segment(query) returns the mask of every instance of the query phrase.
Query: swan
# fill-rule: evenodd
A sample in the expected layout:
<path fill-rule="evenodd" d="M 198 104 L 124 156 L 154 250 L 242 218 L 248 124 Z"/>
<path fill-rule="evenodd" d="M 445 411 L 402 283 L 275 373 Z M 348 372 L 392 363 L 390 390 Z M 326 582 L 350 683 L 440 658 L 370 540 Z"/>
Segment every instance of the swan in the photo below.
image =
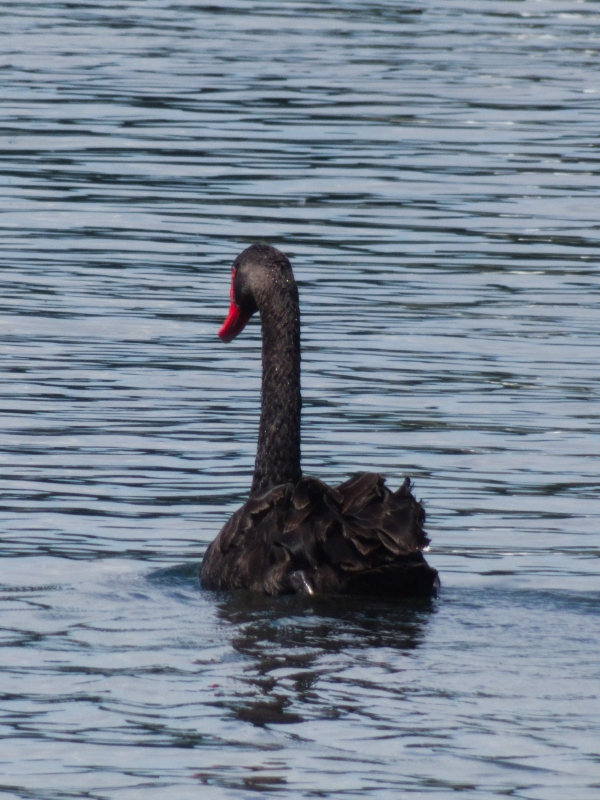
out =
<path fill-rule="evenodd" d="M 427 564 L 422 552 L 430 542 L 423 529 L 426 512 L 411 492 L 411 482 L 407 477 L 397 491 L 391 491 L 379 473 L 359 473 L 334 488 L 314 477 L 302 475 L 300 463 L 300 320 L 298 292 L 289 258 L 272 246 L 253 244 L 236 257 L 232 267 L 229 313 L 217 335 L 227 344 L 240 334 L 254 313 L 259 312 L 262 332 L 262 379 L 260 424 L 253 480 L 248 500 L 233 514 L 207 549 L 200 570 L 201 587 L 214 590 L 245 589 L 273 596 L 294 593 L 309 595 L 336 594 L 368 594 L 392 597 L 436 596 L 439 584 L 438 572 Z"/>

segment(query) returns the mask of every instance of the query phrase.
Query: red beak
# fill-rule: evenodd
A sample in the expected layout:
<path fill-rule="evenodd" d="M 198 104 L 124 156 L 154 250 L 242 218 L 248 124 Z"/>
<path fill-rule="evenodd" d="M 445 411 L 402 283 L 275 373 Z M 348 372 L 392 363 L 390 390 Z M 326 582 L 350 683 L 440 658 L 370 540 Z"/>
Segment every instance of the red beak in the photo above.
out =
<path fill-rule="evenodd" d="M 239 307 L 232 301 L 230 307 L 228 315 L 222 326 L 217 334 L 224 343 L 229 343 L 243 330 L 250 318 L 252 314 L 243 314 Z"/>
<path fill-rule="evenodd" d="M 232 273 L 230 289 L 230 298 L 231 302 L 228 315 L 222 326 L 218 332 L 218 335 L 224 343 L 229 343 L 243 330 L 250 318 L 252 314 L 244 314 L 236 304 L 234 300 L 234 283 L 236 270 L 232 268 Z"/>

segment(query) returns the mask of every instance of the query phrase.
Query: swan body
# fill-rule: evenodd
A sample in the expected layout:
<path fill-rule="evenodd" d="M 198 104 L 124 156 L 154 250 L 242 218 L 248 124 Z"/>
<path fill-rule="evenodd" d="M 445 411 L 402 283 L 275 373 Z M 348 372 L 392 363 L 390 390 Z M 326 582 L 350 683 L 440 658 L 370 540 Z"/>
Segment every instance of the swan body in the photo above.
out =
<path fill-rule="evenodd" d="M 300 465 L 300 321 L 297 289 L 289 260 L 275 248 L 254 244 L 238 256 L 233 265 L 230 312 L 218 335 L 227 343 L 240 333 L 253 313 L 260 312 L 263 347 L 262 407 L 254 475 L 249 499 L 232 516 L 205 552 L 200 575 L 202 586 L 211 590 L 246 589 L 273 595 L 296 593 L 304 594 L 359 593 L 389 596 L 430 596 L 436 594 L 439 584 L 437 571 L 427 564 L 422 552 L 430 542 L 423 529 L 425 514 L 422 504 L 414 498 L 408 478 L 395 493 L 386 486 L 384 477 L 376 473 L 360 473 L 334 488 L 313 477 L 302 476 Z"/>

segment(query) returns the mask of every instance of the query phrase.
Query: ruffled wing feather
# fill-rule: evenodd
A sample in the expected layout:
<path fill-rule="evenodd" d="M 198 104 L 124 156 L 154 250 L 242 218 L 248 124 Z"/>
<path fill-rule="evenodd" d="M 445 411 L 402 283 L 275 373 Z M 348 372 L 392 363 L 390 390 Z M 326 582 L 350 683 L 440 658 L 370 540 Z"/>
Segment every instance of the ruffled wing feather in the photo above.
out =
<path fill-rule="evenodd" d="M 304 477 L 294 486 L 290 484 L 281 485 L 251 497 L 229 520 L 206 552 L 201 571 L 202 585 L 214 589 L 251 589 L 274 595 L 293 592 L 314 593 L 361 593 L 403 596 L 435 594 L 439 583 L 436 571 L 427 565 L 421 551 L 430 542 L 423 530 L 425 516 L 424 507 L 413 497 L 409 479 L 394 493 L 388 489 L 382 476 L 375 473 L 360 473 L 336 487 L 329 487 L 316 478 Z"/>

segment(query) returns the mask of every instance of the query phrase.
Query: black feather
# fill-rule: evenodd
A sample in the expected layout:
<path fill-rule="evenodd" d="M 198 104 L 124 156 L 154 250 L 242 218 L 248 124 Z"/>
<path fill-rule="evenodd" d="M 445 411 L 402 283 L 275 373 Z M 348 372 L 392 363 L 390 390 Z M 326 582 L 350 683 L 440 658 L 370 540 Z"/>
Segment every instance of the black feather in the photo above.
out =
<path fill-rule="evenodd" d="M 421 551 L 427 541 L 423 530 L 424 512 L 421 505 L 404 486 L 400 494 L 389 492 L 381 475 L 361 474 L 333 490 L 317 479 L 303 477 L 291 492 L 289 485 L 279 486 L 251 498 L 229 520 L 207 551 L 202 567 L 202 585 L 212 589 L 261 587 L 267 594 L 281 594 L 300 591 L 325 592 L 363 592 L 400 596 L 436 594 L 438 584 L 437 572 L 426 564 Z"/>
<path fill-rule="evenodd" d="M 429 541 L 423 530 L 425 514 L 421 504 L 413 497 L 409 478 L 393 493 L 386 487 L 384 478 L 376 473 L 358 473 L 337 487 L 330 487 L 314 477 L 302 477 L 300 466 L 300 319 L 297 288 L 288 258 L 270 246 L 252 245 L 236 258 L 232 272 L 232 308 L 220 335 L 229 342 L 255 311 L 261 312 L 263 374 L 258 445 L 250 498 L 236 511 L 206 551 L 201 570 L 201 585 L 213 589 L 248 589 L 269 594 L 298 593 L 362 592 L 393 595 L 434 595 L 438 585 L 437 572 L 426 564 L 422 551 Z"/>

